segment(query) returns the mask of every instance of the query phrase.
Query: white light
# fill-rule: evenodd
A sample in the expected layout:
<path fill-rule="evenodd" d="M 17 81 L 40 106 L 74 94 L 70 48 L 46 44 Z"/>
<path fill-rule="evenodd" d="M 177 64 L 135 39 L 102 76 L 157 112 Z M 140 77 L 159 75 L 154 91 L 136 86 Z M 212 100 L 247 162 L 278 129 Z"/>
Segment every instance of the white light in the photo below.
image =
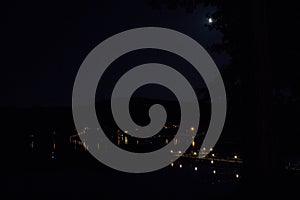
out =
<path fill-rule="evenodd" d="M 191 127 L 190 130 L 193 131 L 196 129 L 193 127 Z"/>
<path fill-rule="evenodd" d="M 172 162 L 171 164 L 172 168 L 174 165 Z"/>
<path fill-rule="evenodd" d="M 197 167 L 195 167 L 194 170 L 197 171 Z"/>
<path fill-rule="evenodd" d="M 234 155 L 234 159 L 237 159 L 238 158 L 237 155 Z"/>
<path fill-rule="evenodd" d="M 183 152 L 179 151 L 177 152 L 180 154 Z"/>
<path fill-rule="evenodd" d="M 239 174 L 236 174 L 236 178 L 239 178 Z"/>
<path fill-rule="evenodd" d="M 216 174 L 216 170 L 213 170 L 213 174 Z"/>
<path fill-rule="evenodd" d="M 213 162 L 215 161 L 211 160 L 211 164 L 215 163 Z"/>
<path fill-rule="evenodd" d="M 197 155 L 197 152 L 193 152 L 193 155 Z"/>
<path fill-rule="evenodd" d="M 213 151 L 213 148 L 210 148 L 210 151 Z"/>
<path fill-rule="evenodd" d="M 179 167 L 182 168 L 182 164 L 180 164 Z"/>
<path fill-rule="evenodd" d="M 212 157 L 215 157 L 215 154 L 212 154 Z"/>
<path fill-rule="evenodd" d="M 209 16 L 208 21 L 210 24 L 213 23 L 213 19 L 210 17 Z"/>
<path fill-rule="evenodd" d="M 170 150 L 170 153 L 173 153 L 173 150 Z"/>
<path fill-rule="evenodd" d="M 129 132 L 126 130 L 123 132 L 127 134 Z"/>

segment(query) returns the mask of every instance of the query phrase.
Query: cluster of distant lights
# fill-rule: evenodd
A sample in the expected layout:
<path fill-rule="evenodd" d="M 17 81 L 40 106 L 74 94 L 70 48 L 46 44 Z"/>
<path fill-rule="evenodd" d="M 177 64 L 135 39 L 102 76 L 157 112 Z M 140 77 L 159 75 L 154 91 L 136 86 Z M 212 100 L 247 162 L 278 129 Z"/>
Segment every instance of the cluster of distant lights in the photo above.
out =
<path fill-rule="evenodd" d="M 240 174 L 239 173 L 235 173 L 235 178 L 239 179 L 240 178 Z M 212 172 L 212 174 L 216 175 L 217 174 L 217 170 L 215 169 L 213 169 Z M 196 166 L 195 165 L 193 169 L 196 173 L 198 171 L 198 167 Z M 178 165 L 179 169 L 183 169 L 184 166 L 182 165 L 184 164 L 180 164 Z M 170 164 L 171 167 L 175 167 L 175 164 L 173 163 Z"/>
<path fill-rule="evenodd" d="M 211 156 L 212 157 L 210 161 L 210 164 L 213 165 L 215 163 L 214 159 L 215 157 L 215 153 L 212 153 Z M 235 173 L 235 178 L 238 179 L 240 178 L 240 174 L 239 173 Z M 212 174 L 216 175 L 217 174 L 217 170 L 215 169 L 213 169 L 212 172 Z M 233 158 L 234 160 L 238 160 L 238 155 L 234 155 Z M 194 171 L 196 172 L 198 171 L 198 167 L 196 166 L 194 166 Z M 183 164 L 179 164 L 178 167 L 179 165 L 179 169 L 183 169 Z M 175 167 L 175 164 L 173 163 L 170 164 L 171 167 Z M 193 155 L 196 156 L 197 154 L 197 152 L 193 152 Z M 174 153 L 174 151 L 172 150 L 169 152 Z M 203 150 L 205 151 L 206 149 L 204 146 Z M 210 151 L 213 151 L 212 147 L 211 149 L 210 147 Z M 181 151 L 178 151 L 179 154 L 181 154 Z"/>
<path fill-rule="evenodd" d="M 82 145 L 86 150 L 88 149 L 88 145 L 84 142 L 74 140 L 72 141 L 72 140 L 76 135 L 72 135 L 74 136 L 70 136 L 70 143 L 71 141 L 77 143 L 78 145 Z M 55 159 L 55 144 L 54 142 L 53 149 L 54 151 L 51 152 L 51 159 Z M 77 134 L 77 136 L 83 134 L 85 134 L 89 128 L 87 127 Z M 211 158 L 210 163 L 210 164 L 214 165 L 214 161 L 213 158 L 215 157 L 215 153 L 211 153 L 212 160 Z M 176 128 L 179 126 L 177 125 L 173 125 L 169 127 L 164 126 L 164 128 Z M 214 168 L 212 171 L 212 174 L 216 175 L 217 173 L 217 172 Z M 239 179 L 240 177 L 240 176 L 237 172 L 235 175 L 235 178 Z M 196 166 L 194 166 L 194 171 L 196 172 L 198 171 L 198 167 Z M 192 127 L 190 127 L 190 131 L 195 131 L 195 129 L 192 125 Z M 179 164 L 179 169 L 183 169 L 183 164 Z M 126 136 L 125 137 L 125 144 L 129 143 L 128 142 L 128 140 Z M 197 156 L 198 153 L 194 151 L 192 154 L 192 155 Z M 239 158 L 237 157 L 239 156 L 235 155 L 232 157 L 236 160 Z M 182 151 L 180 149 L 177 153 L 182 155 Z M 193 148 L 195 146 L 195 142 L 193 141 L 192 140 L 192 144 Z M 170 164 L 171 167 L 175 167 L 175 164 L 173 163 Z M 207 148 L 203 147 L 202 149 L 205 153 L 206 149 Z M 209 151 L 212 152 L 213 150 L 213 148 L 209 148 Z M 176 153 L 172 150 L 170 150 L 170 153 Z M 128 134 L 128 131 L 124 131 L 124 133 Z M 99 149 L 99 143 L 98 145 L 98 151 Z"/>
<path fill-rule="evenodd" d="M 82 146 L 86 149 L 87 145 L 83 142 L 77 141 L 79 135 L 87 134 L 89 129 L 91 128 L 86 127 L 82 129 L 83 130 L 74 135 L 71 135 L 69 138 L 70 142 L 72 142 Z M 122 133 L 128 134 L 128 131 L 126 130 L 123 131 L 119 130 L 118 129 L 117 133 L 121 133 L 120 135 L 120 139 L 118 136 L 118 145 L 120 145 L 123 140 L 125 145 L 129 143 L 127 136 L 124 136 Z M 180 126 L 178 125 L 175 124 L 167 126 L 165 124 L 164 129 L 177 128 Z M 192 125 L 189 129 L 189 131 L 193 132 L 197 129 L 193 126 Z M 175 146 L 178 142 L 178 141 L 175 137 L 174 142 Z M 192 140 L 192 144 L 193 148 L 195 146 L 195 142 L 193 141 Z M 165 142 L 167 144 L 169 143 L 169 139 L 166 139 Z M 138 127 L 137 129 L 136 127 L 135 131 L 139 131 Z M 137 139 L 136 144 L 139 144 L 139 142 Z M 97 132 L 99 129 L 100 128 L 97 128 Z M 180 154 L 182 153 L 180 152 L 179 152 Z"/>
<path fill-rule="evenodd" d="M 173 128 L 177 128 L 180 126 L 178 125 L 174 125 L 166 126 L 165 124 L 164 128 L 166 129 Z M 85 127 L 81 133 L 80 131 L 78 135 L 85 134 L 88 129 L 89 131 L 89 128 Z M 172 150 L 170 150 L 170 153 L 176 153 L 181 154 L 184 153 L 180 150 L 176 152 Z M 196 130 L 194 126 L 191 126 L 189 130 L 192 132 Z M 208 154 L 204 152 L 206 152 L 206 148 L 204 147 L 201 149 L 204 154 Z M 208 18 L 208 22 L 211 23 L 213 23 L 213 19 L 212 18 Z M 125 144 L 128 144 L 128 139 L 125 135 L 124 140 L 125 138 Z M 239 156 L 235 155 L 233 156 L 234 160 L 237 160 Z M 210 161 L 210 164 L 214 164 L 215 161 L 212 158 Z M 87 146 L 84 141 L 81 145 L 83 145 L 87 150 Z M 192 151 L 192 155 L 197 156 L 198 154 L 198 153 L 194 151 L 193 153 Z M 194 140 L 193 142 L 192 140 L 192 145 L 193 147 L 196 145 Z M 195 166 L 194 169 L 194 171 L 198 171 L 198 167 Z M 211 157 L 215 157 L 215 153 L 211 153 Z M 209 152 L 212 152 L 213 150 L 213 148 L 209 148 Z M 180 169 L 184 167 L 183 166 L 181 163 L 179 166 Z M 215 174 L 217 173 L 216 170 L 213 170 L 212 173 Z M 236 174 L 236 178 L 238 178 L 240 177 L 239 174 Z M 128 134 L 128 131 L 126 130 L 125 129 L 124 133 Z M 172 168 L 174 165 L 174 163 L 171 163 Z M 175 142 L 177 143 L 175 137 Z M 98 148 L 99 150 L 99 146 L 98 144 Z M 73 137 L 76 136 L 75 134 Z M 135 130 L 138 131 L 138 129 Z M 70 140 L 72 137 L 71 135 L 71 137 Z M 138 145 L 138 142 L 137 143 Z"/>
<path fill-rule="evenodd" d="M 86 127 L 81 130 L 83 131 L 78 132 L 74 135 L 72 135 L 71 134 L 70 139 L 74 137 L 76 137 L 80 135 L 86 134 L 90 128 L 88 127 Z M 164 129 L 177 128 L 180 126 L 175 124 L 173 125 L 169 125 L 171 126 L 164 125 Z M 190 129 L 190 131 L 193 131 L 191 132 L 195 131 L 195 127 L 193 126 L 191 126 Z M 122 131 L 127 134 L 128 134 L 128 131 L 126 130 Z M 139 131 L 138 127 L 137 129 L 136 127 L 135 131 Z M 97 132 L 99 129 L 100 128 L 96 128 Z M 120 131 L 119 129 L 118 131 Z"/>
<path fill-rule="evenodd" d="M 204 152 L 206 152 L 206 148 L 204 146 L 202 149 L 202 153 L 203 152 L 206 154 L 208 154 Z M 192 141 L 192 145 L 194 148 L 195 144 L 195 141 Z M 195 151 L 193 153 L 193 155 L 197 156 L 195 155 L 199 154 Z M 170 149 L 170 153 L 176 153 L 175 151 L 171 150 Z M 183 152 L 180 150 L 178 151 L 177 152 L 177 153 L 181 154 Z M 213 150 L 213 148 L 209 148 L 209 151 L 212 152 Z M 213 152 L 212 154 L 213 158 L 215 155 Z M 236 158 L 237 158 L 237 156 L 233 157 Z"/>
<path fill-rule="evenodd" d="M 204 155 L 207 155 L 208 153 L 206 147 L 202 147 L 200 150 L 200 152 L 195 152 L 197 151 L 192 152 L 192 156 L 196 156 L 201 153 Z M 77 143 L 78 145 L 82 145 L 85 149 L 88 149 L 88 145 L 84 142 L 74 140 L 72 141 L 72 139 L 77 135 L 74 135 L 70 137 L 70 143 L 71 141 Z M 128 138 L 122 134 L 121 133 L 121 138 L 118 139 L 121 139 L 126 144 L 128 144 Z M 169 126 L 164 126 L 165 129 L 172 128 L 176 128 L 180 126 L 178 125 L 171 125 Z M 184 153 L 180 150 L 176 151 L 170 150 L 170 151 L 171 154 L 176 153 L 181 154 Z M 85 127 L 82 132 L 81 131 L 78 135 L 87 133 L 88 127 Z M 213 152 L 213 148 L 209 148 L 209 152 L 211 152 L 211 157 L 215 157 L 215 153 L 212 153 Z M 196 130 L 194 126 L 192 126 L 188 129 L 192 132 Z M 195 147 L 196 145 L 195 141 L 193 139 L 192 143 L 192 147 Z M 236 155 L 235 154 L 233 158 L 236 160 L 238 160 L 238 156 Z M 178 141 L 177 141 L 176 137 L 174 140 L 174 144 L 176 145 Z M 210 160 L 211 164 L 215 163 L 214 162 L 214 160 Z M 123 132 L 127 134 L 129 132 L 126 130 Z M 169 141 L 167 138 L 166 143 L 169 143 Z M 99 143 L 98 145 L 98 149 L 100 149 L 99 147 Z M 121 141 L 118 141 L 118 145 L 120 142 Z M 137 144 L 139 143 L 137 139 Z M 210 18 L 209 18 L 209 19 L 213 20 Z M 138 129 L 135 130 L 138 131 Z"/>

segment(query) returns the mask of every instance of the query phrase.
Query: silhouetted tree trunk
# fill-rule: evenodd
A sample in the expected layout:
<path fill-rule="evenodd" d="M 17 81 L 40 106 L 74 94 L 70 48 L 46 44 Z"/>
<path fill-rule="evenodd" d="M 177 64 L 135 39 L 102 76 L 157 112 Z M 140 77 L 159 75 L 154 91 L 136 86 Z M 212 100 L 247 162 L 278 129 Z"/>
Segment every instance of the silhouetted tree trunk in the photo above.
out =
<path fill-rule="evenodd" d="M 245 141 L 246 152 L 244 165 L 245 167 L 245 172 L 244 189 L 251 194 L 255 193 L 256 196 L 260 191 L 267 195 L 266 189 L 272 183 L 276 183 L 279 174 L 278 165 L 277 133 L 273 130 L 272 121 L 272 66 L 270 49 L 269 30 L 269 23 L 268 21 L 270 12 L 268 2 L 267 0 L 256 0 L 253 5 L 253 13 L 246 17 L 248 26 L 253 29 L 253 40 L 251 45 L 248 41 L 249 48 L 244 55 L 245 56 L 243 60 L 246 62 L 252 58 L 252 62 L 245 63 L 245 67 L 243 77 L 246 83 L 246 87 L 244 89 L 246 122 L 244 127 L 245 131 Z"/>

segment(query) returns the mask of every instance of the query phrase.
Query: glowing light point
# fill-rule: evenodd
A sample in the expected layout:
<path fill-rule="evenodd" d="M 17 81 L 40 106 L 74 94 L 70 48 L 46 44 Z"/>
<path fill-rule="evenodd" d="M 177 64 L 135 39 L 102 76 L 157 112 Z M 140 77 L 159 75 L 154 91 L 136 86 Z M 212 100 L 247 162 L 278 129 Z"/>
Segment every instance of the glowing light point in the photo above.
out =
<path fill-rule="evenodd" d="M 208 23 L 211 24 L 213 23 L 213 20 L 210 16 L 208 19 Z"/>
<path fill-rule="evenodd" d="M 165 144 L 168 144 L 169 142 L 167 138 L 165 141 Z"/>
<path fill-rule="evenodd" d="M 213 174 L 216 174 L 216 170 L 213 170 Z"/>
<path fill-rule="evenodd" d="M 179 166 L 181 169 L 183 167 L 181 163 Z"/>
<path fill-rule="evenodd" d="M 194 167 L 194 170 L 197 171 L 199 169 L 196 167 Z"/>

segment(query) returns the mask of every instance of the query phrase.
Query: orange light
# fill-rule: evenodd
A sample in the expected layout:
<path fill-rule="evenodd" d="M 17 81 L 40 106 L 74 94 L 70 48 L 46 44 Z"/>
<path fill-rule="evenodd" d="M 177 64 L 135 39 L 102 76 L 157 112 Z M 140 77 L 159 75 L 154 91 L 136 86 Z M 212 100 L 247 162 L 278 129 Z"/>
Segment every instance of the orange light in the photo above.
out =
<path fill-rule="evenodd" d="M 174 145 L 177 145 L 178 141 L 176 137 L 174 140 Z"/>

